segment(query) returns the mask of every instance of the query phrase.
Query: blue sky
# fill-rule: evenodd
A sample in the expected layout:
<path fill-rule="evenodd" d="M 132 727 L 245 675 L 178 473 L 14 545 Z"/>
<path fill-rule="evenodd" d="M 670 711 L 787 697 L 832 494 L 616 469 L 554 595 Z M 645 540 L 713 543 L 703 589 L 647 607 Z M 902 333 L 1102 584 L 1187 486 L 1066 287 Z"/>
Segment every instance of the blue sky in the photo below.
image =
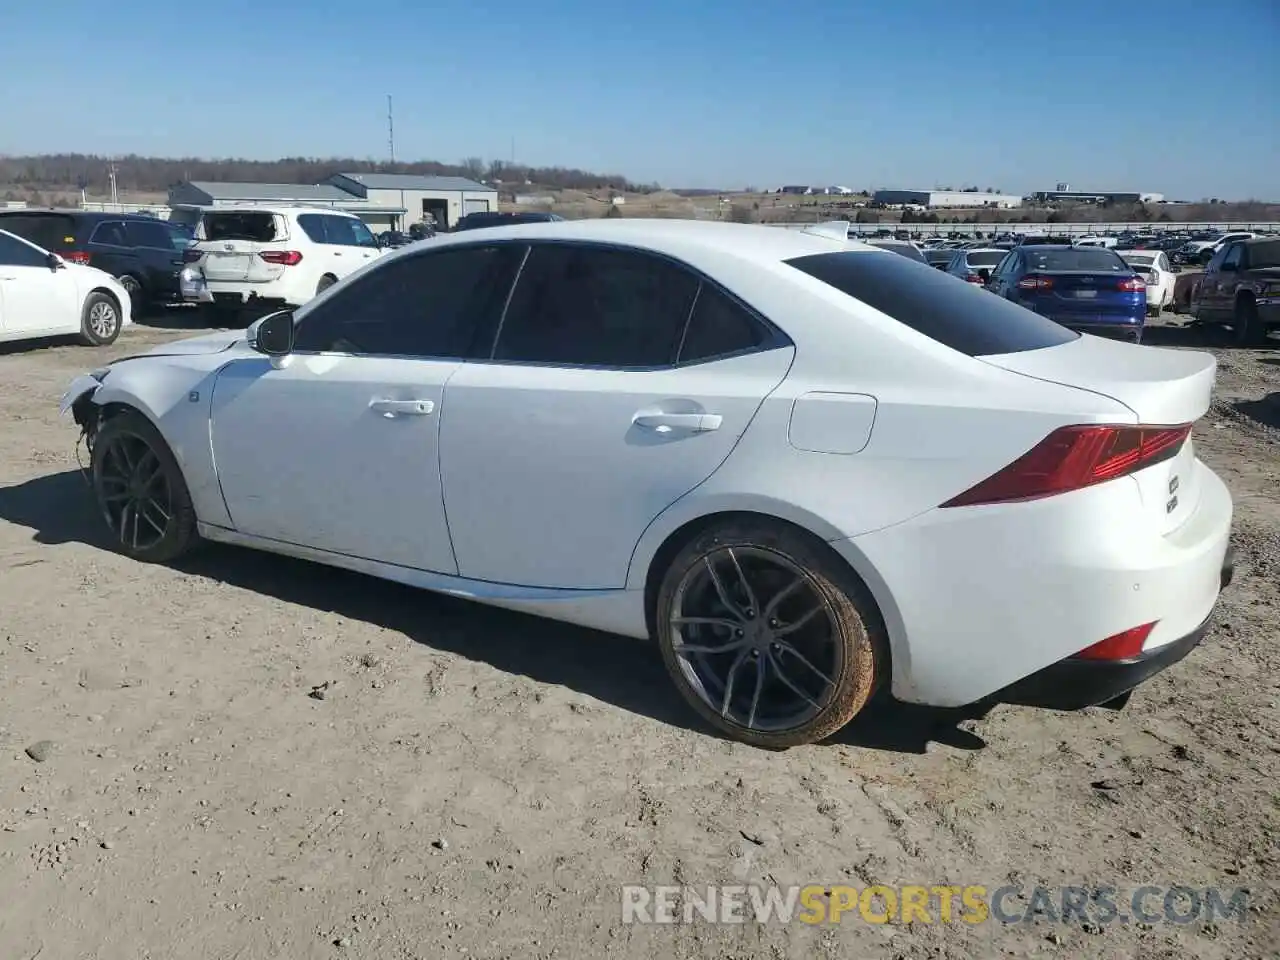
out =
<path fill-rule="evenodd" d="M 1138 4 L 1085 0 L 838 0 L 647 2 L 420 0 L 228 0 L 192 5 L 163 0 L 64 0 L 10 20 L 0 36 L 0 62 L 14 85 L 0 103 L 0 153 L 73 151 L 181 156 L 386 156 L 386 94 L 394 95 L 398 159 L 511 158 L 537 165 L 577 166 L 675 186 L 774 187 L 782 183 L 836 183 L 856 187 L 991 186 L 1019 193 L 1068 181 L 1076 188 L 1154 190 L 1178 198 L 1280 198 L 1280 5 L 1274 0 L 1162 0 Z"/>

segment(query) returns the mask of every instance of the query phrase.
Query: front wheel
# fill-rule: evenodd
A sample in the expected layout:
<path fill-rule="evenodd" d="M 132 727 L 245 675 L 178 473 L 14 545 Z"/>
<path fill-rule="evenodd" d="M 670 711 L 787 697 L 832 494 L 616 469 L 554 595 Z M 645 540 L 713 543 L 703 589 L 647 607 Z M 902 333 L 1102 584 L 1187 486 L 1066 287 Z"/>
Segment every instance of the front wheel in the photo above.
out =
<path fill-rule="evenodd" d="M 107 419 L 98 430 L 92 446 L 92 485 L 100 511 L 121 552 L 141 562 L 168 562 L 188 551 L 197 541 L 195 511 L 180 468 L 160 433 L 143 415 L 134 411 L 127 411 Z"/>
<path fill-rule="evenodd" d="M 82 306 L 80 341 L 88 346 L 107 346 L 114 342 L 119 336 L 123 323 L 121 307 L 114 297 L 101 291 L 96 291 L 89 294 Z"/>
<path fill-rule="evenodd" d="M 666 668 L 683 697 L 709 723 L 735 739 L 757 746 L 778 749 L 819 741 L 838 731 L 867 704 L 888 666 L 880 615 L 864 586 L 825 545 L 796 529 L 774 521 L 737 521 L 715 526 L 694 539 L 675 557 L 662 582 L 656 604 L 656 633 Z"/>

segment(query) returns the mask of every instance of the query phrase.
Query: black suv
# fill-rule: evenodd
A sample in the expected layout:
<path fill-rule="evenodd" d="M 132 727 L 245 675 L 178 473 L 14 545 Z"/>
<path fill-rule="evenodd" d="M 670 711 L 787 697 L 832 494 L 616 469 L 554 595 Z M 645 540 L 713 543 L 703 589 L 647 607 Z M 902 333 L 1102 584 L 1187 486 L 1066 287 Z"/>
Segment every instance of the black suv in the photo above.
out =
<path fill-rule="evenodd" d="M 130 294 L 135 316 L 149 303 L 164 303 L 180 299 L 178 277 L 183 265 L 182 252 L 189 239 L 177 225 L 150 216 L 67 210 L 21 209 L 0 212 L 0 228 L 30 241 L 73 262 L 90 265 L 117 277 Z"/>
<path fill-rule="evenodd" d="M 557 222 L 565 220 L 561 216 L 551 213 L 534 211 L 522 212 L 507 212 L 485 211 L 464 215 L 454 227 L 454 232 L 488 227 L 541 222 Z"/>

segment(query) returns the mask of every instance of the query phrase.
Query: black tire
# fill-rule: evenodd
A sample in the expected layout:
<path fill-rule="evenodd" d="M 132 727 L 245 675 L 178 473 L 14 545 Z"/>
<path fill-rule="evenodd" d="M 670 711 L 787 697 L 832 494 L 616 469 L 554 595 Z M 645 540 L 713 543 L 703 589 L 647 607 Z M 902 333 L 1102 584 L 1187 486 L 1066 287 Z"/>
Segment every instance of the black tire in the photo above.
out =
<path fill-rule="evenodd" d="M 1236 343 L 1241 346 L 1256 346 L 1262 344 L 1266 339 L 1266 331 L 1261 321 L 1255 300 L 1251 297 L 1243 296 L 1236 301 L 1233 317 L 1233 324 Z"/>
<path fill-rule="evenodd" d="M 149 563 L 167 563 L 189 551 L 198 541 L 195 511 L 179 465 L 159 431 L 140 413 L 130 410 L 109 418 L 99 428 L 93 442 L 91 477 L 95 499 L 118 550 L 136 560 Z"/>
<path fill-rule="evenodd" d="M 318 282 L 316 290 L 317 295 L 318 295 L 336 283 L 337 283 L 337 278 L 330 274 L 325 274 Z"/>
<path fill-rule="evenodd" d="M 131 319 L 135 320 L 143 314 L 143 302 L 146 296 L 144 289 L 140 280 L 132 274 L 126 274 L 116 278 L 129 295 L 131 304 Z"/>
<path fill-rule="evenodd" d="M 98 347 L 112 344 L 118 337 L 122 329 L 123 319 L 121 305 L 112 295 L 101 291 L 93 291 L 88 295 L 82 308 L 80 339 L 85 345 Z"/>
<path fill-rule="evenodd" d="M 776 521 L 745 519 L 721 523 L 702 532 L 680 550 L 663 576 L 656 600 L 655 630 L 666 669 L 685 700 L 711 725 L 736 740 L 768 749 L 781 749 L 827 739 L 853 718 L 875 694 L 888 669 L 887 643 L 880 615 L 866 588 L 827 545 L 798 529 Z M 793 702 L 800 712 L 758 722 L 757 707 L 766 688 Z M 691 617 L 689 601 L 701 596 L 730 614 L 705 618 L 701 623 L 678 625 L 673 621 Z M 726 563 L 736 576 L 732 585 L 716 578 L 715 563 Z M 750 687 L 752 694 L 746 709 L 734 706 L 733 695 Z M 731 661 L 717 687 L 713 657 Z M 776 570 L 783 575 L 771 584 L 765 574 Z M 782 670 L 782 657 L 793 663 L 789 675 Z M 713 699 L 729 703 L 728 710 L 714 708 Z M 707 649 L 727 643 L 732 650 Z M 754 610 L 740 605 L 752 602 L 762 609 Z M 744 678 L 741 690 L 736 682 L 739 672 Z M 741 587 L 750 581 L 756 585 L 750 591 Z M 793 600 L 805 611 L 797 616 Z M 690 585 L 701 583 L 701 594 Z M 814 674 L 823 681 L 815 687 Z"/>

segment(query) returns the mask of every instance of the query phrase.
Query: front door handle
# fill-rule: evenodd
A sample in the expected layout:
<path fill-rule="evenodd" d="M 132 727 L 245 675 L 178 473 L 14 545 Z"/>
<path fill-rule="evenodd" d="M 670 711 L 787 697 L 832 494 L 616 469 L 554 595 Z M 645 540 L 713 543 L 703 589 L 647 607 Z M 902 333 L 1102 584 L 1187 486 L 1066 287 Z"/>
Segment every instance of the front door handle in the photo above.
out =
<path fill-rule="evenodd" d="M 635 426 L 652 430 L 658 433 L 671 433 L 676 431 L 693 432 L 707 432 L 719 429 L 722 423 L 722 416 L 713 414 L 642 412 L 633 417 L 632 422 Z"/>
<path fill-rule="evenodd" d="M 388 418 L 403 416 L 424 416 L 432 414 L 436 405 L 431 400 L 415 399 L 401 400 L 385 398 L 373 398 L 369 404 L 369 409 Z"/>

